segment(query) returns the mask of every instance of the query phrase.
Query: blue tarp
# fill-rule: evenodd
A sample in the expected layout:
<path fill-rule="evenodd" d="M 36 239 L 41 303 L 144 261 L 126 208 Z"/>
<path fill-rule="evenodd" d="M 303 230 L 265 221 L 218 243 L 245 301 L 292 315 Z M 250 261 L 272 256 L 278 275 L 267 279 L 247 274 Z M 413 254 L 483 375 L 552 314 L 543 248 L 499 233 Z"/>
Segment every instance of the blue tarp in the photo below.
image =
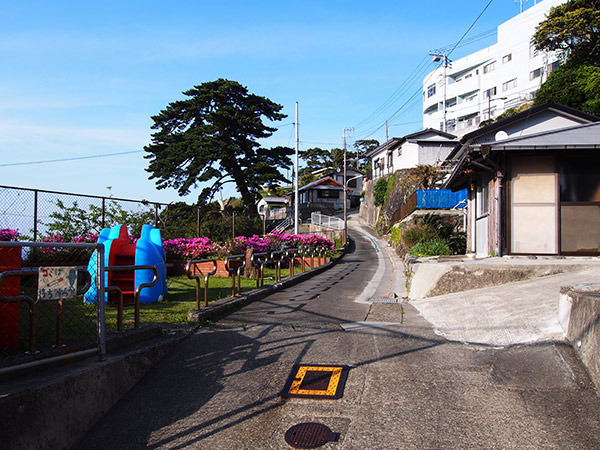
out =
<path fill-rule="evenodd" d="M 417 190 L 417 209 L 441 209 L 464 208 L 466 207 L 467 193 L 467 188 L 459 191 L 453 192 L 447 189 L 442 189 L 440 190 Z"/>

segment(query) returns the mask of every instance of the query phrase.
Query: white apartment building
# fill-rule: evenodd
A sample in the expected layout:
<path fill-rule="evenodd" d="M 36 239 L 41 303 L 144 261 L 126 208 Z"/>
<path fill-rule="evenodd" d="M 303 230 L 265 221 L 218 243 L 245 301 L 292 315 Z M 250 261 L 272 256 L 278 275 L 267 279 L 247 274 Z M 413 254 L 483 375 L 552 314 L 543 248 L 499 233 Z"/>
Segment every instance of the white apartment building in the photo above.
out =
<path fill-rule="evenodd" d="M 456 136 L 433 129 L 427 129 L 407 135 L 401 138 L 393 138 L 367 154 L 371 162 L 371 171 L 370 178 L 373 180 L 393 174 L 396 170 L 412 168 L 421 165 L 438 165 L 444 160 L 457 144 Z"/>
<path fill-rule="evenodd" d="M 537 51 L 530 41 L 538 24 L 543 21 L 551 8 L 563 4 L 566 0 L 543 0 L 498 27 L 496 44 L 452 62 L 443 55 L 439 55 L 440 66 L 425 77 L 423 83 L 423 129 L 432 128 L 455 134 L 460 136 L 477 128 L 482 121 L 495 118 L 508 109 L 517 107 L 534 99 L 537 91 L 547 78 L 548 74 L 558 66 L 558 56 L 553 52 Z"/>

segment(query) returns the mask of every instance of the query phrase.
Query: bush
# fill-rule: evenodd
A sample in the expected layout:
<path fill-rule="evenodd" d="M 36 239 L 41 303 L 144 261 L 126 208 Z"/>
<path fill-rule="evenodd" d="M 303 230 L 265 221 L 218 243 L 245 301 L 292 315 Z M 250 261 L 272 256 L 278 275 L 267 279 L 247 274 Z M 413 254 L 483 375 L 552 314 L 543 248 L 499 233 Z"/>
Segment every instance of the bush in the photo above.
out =
<path fill-rule="evenodd" d="M 419 243 L 410 248 L 409 255 L 417 257 L 421 257 L 443 255 L 451 255 L 452 251 L 446 240 L 438 238 Z"/>
<path fill-rule="evenodd" d="M 375 183 L 374 188 L 373 186 L 374 192 L 374 205 L 379 206 L 383 205 L 386 197 L 387 187 L 387 182 L 385 178 L 379 178 Z"/>
<path fill-rule="evenodd" d="M 408 253 L 413 256 L 431 256 L 435 255 L 464 254 L 466 250 L 466 233 L 457 231 L 455 226 L 446 222 L 442 217 L 434 214 L 429 214 L 411 224 L 406 224 L 396 225 L 392 228 L 391 241 L 398 248 L 398 252 L 402 255 Z"/>
<path fill-rule="evenodd" d="M 422 222 L 418 222 L 413 225 L 406 228 L 406 229 L 401 231 L 401 241 L 408 249 L 420 243 L 440 237 L 437 232 L 437 231 L 432 225 Z"/>

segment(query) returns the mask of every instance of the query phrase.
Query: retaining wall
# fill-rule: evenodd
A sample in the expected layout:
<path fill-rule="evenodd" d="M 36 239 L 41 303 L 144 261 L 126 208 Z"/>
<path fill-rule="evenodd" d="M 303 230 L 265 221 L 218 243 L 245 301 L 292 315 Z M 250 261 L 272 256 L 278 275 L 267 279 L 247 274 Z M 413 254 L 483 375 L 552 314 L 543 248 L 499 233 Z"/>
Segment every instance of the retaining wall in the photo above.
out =
<path fill-rule="evenodd" d="M 567 334 L 567 339 L 575 349 L 587 369 L 599 393 L 600 391 L 600 284 L 580 285 L 561 288 L 559 312 L 561 325 Z"/>

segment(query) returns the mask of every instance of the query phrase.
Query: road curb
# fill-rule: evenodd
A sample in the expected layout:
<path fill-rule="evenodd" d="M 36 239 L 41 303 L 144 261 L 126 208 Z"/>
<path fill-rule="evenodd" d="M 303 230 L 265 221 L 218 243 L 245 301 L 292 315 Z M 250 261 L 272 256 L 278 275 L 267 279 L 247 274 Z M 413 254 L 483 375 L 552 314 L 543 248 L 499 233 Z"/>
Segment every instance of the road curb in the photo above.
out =
<path fill-rule="evenodd" d="M 261 287 L 247 292 L 239 296 L 218 300 L 212 303 L 207 307 L 191 310 L 188 314 L 188 321 L 200 324 L 203 322 L 215 320 L 233 312 L 255 301 L 260 300 L 276 292 L 293 286 L 314 276 L 327 270 L 335 265 L 342 259 L 346 252 L 345 248 L 338 257 L 323 265 L 301 273 L 290 278 L 283 279 L 279 282 Z"/>

